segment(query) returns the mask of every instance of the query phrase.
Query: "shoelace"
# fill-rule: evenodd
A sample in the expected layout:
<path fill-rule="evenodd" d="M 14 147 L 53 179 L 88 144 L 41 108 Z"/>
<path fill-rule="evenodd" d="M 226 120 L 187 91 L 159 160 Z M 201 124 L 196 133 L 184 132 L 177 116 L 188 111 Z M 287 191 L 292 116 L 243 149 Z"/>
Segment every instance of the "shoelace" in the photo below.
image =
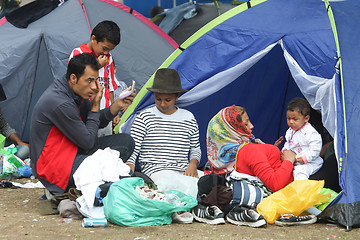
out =
<path fill-rule="evenodd" d="M 306 220 L 312 218 L 309 216 L 296 216 L 292 214 L 281 214 L 281 218 L 279 219 L 289 219 L 293 217 L 297 219 L 298 220 Z"/>

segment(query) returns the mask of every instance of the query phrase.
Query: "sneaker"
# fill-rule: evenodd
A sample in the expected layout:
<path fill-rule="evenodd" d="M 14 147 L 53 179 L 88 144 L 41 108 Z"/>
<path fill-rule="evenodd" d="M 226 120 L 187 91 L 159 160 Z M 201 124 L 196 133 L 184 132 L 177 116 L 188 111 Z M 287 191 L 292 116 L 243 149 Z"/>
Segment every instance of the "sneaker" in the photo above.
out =
<path fill-rule="evenodd" d="M 176 212 L 172 214 L 172 222 L 174 223 L 178 223 L 185 224 L 192 223 L 194 218 L 192 214 L 189 212 L 184 211 L 182 212 Z"/>
<path fill-rule="evenodd" d="M 317 217 L 315 215 L 297 216 L 290 214 L 285 214 L 275 221 L 275 224 L 279 226 L 289 226 L 298 225 L 311 224 L 316 222 L 317 221 Z"/>
<path fill-rule="evenodd" d="M 194 208 L 192 209 L 192 213 L 196 221 L 205 223 L 210 224 L 215 224 L 213 225 L 220 224 L 225 224 L 224 215 L 224 213 L 216 206 L 205 206 L 201 204 L 199 204 Z"/>
<path fill-rule="evenodd" d="M 256 210 L 250 207 L 246 206 L 236 206 L 228 213 L 226 218 L 228 222 L 240 226 L 260 227 L 268 225 L 267 224 L 267 223 L 263 216 L 257 213 Z"/>

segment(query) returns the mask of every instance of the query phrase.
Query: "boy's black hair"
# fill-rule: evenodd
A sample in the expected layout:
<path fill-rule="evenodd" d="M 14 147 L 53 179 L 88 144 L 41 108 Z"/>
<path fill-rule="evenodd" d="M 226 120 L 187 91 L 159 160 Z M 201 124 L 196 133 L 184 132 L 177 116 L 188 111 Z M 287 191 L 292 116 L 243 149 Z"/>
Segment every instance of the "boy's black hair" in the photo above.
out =
<path fill-rule="evenodd" d="M 296 111 L 300 113 L 304 116 L 310 115 L 311 108 L 310 105 L 305 99 L 297 97 L 297 98 L 292 99 L 288 104 L 287 107 L 287 111 Z"/>
<path fill-rule="evenodd" d="M 106 40 L 115 45 L 115 46 L 119 44 L 121 39 L 120 30 L 120 29 L 116 23 L 112 21 L 102 21 L 96 25 L 92 31 L 91 37 L 93 35 L 94 35 L 97 42 L 102 42 Z"/>
<path fill-rule="evenodd" d="M 84 69 L 85 71 L 86 66 L 90 66 L 93 70 L 99 70 L 101 66 L 94 55 L 89 53 L 83 53 L 73 57 L 69 62 L 67 68 L 66 79 L 69 80 L 71 74 L 75 74 L 78 80 L 84 73 Z"/>

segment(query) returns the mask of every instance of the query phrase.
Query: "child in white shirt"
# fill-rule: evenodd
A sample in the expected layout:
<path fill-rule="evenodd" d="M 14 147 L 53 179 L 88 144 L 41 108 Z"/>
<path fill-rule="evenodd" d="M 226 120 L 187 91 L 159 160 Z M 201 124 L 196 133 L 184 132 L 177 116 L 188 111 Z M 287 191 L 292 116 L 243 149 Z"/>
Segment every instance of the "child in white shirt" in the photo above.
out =
<path fill-rule="evenodd" d="M 310 116 L 310 105 L 305 99 L 299 98 L 294 98 L 289 103 L 287 107 L 287 123 L 289 127 L 286 133 L 285 138 L 286 141 L 282 150 L 291 150 L 297 154 L 293 172 L 294 180 L 305 180 L 320 169 L 323 163 L 323 159 L 319 156 L 322 146 L 322 141 L 321 136 L 312 126 L 309 122 Z"/>

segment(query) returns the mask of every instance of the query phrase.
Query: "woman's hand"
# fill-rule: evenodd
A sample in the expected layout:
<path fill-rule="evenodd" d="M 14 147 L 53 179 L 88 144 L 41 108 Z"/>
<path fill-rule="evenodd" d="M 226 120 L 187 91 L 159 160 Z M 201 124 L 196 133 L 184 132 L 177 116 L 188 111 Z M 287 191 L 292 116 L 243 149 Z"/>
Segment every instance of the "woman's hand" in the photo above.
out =
<path fill-rule="evenodd" d="M 287 160 L 293 163 L 294 163 L 296 159 L 295 158 L 296 154 L 293 151 L 289 150 L 284 150 L 282 151 L 281 160 L 285 161 L 283 160 Z"/>
<path fill-rule="evenodd" d="M 189 165 L 184 174 L 184 175 L 198 178 L 197 168 L 198 164 L 199 163 L 197 159 L 192 159 L 189 164 Z"/>
<path fill-rule="evenodd" d="M 279 139 L 277 139 L 275 143 L 273 144 L 278 147 L 280 145 L 284 138 L 283 137 L 282 135 Z"/>

